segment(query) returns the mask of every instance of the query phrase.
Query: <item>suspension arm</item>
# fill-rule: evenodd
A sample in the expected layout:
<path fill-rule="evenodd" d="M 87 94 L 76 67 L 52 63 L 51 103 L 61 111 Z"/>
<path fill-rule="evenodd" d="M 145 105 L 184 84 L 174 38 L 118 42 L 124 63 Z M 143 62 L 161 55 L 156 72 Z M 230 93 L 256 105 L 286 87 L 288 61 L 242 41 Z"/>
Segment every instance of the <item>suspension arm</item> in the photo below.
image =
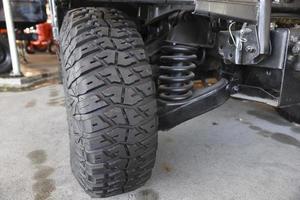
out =
<path fill-rule="evenodd" d="M 167 130 L 172 128 L 188 120 L 205 113 L 221 105 L 226 102 L 230 95 L 229 83 L 226 79 L 222 79 L 215 84 L 207 88 L 195 91 L 193 97 L 184 101 L 176 102 L 172 102 L 166 101 L 159 99 L 158 101 L 159 109 L 158 114 L 159 112 L 159 130 Z"/>

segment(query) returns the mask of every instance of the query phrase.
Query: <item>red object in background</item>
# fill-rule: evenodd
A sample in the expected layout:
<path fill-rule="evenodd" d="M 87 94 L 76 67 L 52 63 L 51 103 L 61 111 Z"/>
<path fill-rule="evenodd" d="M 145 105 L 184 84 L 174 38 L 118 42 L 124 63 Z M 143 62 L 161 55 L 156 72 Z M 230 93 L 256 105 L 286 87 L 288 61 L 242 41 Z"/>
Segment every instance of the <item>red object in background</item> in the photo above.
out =
<path fill-rule="evenodd" d="M 40 51 L 44 51 L 49 50 L 49 52 L 55 54 L 56 52 L 56 45 L 53 39 L 52 29 L 52 25 L 49 23 L 44 23 L 36 25 L 36 32 L 38 35 L 38 39 L 35 41 L 30 41 L 27 46 L 26 49 L 28 53 L 34 53 L 35 50 Z"/>

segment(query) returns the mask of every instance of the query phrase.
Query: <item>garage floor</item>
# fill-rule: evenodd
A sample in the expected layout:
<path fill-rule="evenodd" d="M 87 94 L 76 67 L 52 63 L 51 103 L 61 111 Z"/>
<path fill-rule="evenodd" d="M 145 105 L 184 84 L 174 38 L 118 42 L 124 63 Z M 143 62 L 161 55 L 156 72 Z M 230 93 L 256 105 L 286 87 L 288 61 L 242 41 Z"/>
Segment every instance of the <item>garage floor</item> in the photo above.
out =
<path fill-rule="evenodd" d="M 252 200 L 300 200 L 300 128 L 280 118 L 272 108 L 263 105 L 235 100 L 230 100 L 223 106 L 211 112 L 190 121 L 170 131 L 159 133 L 159 143 L 158 156 L 152 179 L 142 188 L 137 191 L 107 199 L 111 200 Z M 47 199 L 60 200 L 83 200 L 90 199 L 82 190 L 72 176 L 69 167 L 68 137 L 63 95 L 61 85 L 53 85 L 32 91 L 16 93 L 0 93 L 0 134 L 1 138 L 0 143 L 0 200 L 43 200 Z"/>

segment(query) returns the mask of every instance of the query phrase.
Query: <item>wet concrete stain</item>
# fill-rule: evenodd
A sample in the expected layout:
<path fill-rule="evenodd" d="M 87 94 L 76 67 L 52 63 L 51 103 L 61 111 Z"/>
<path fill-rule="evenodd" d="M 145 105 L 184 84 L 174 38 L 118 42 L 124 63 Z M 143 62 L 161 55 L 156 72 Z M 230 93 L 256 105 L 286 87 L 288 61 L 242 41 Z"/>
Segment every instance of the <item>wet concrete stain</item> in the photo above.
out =
<path fill-rule="evenodd" d="M 273 133 L 269 131 L 265 130 L 260 130 L 262 131 L 257 132 L 257 134 L 267 138 L 270 138 L 280 143 L 293 146 L 300 148 L 300 141 L 293 137 L 289 135 L 281 133 Z"/>
<path fill-rule="evenodd" d="M 171 165 L 167 163 L 163 163 L 162 165 L 162 169 L 165 173 L 169 173 L 173 171 L 172 166 Z"/>
<path fill-rule="evenodd" d="M 272 134 L 271 137 L 273 139 L 281 143 L 294 146 L 300 148 L 300 141 L 293 137 L 285 134 L 279 133 L 274 133 L 276 134 Z"/>
<path fill-rule="evenodd" d="M 55 89 L 55 88 L 51 88 L 53 89 L 50 89 L 49 97 L 50 97 L 49 101 L 46 103 L 50 106 L 63 106 L 65 105 L 65 101 L 64 97 L 60 97 L 59 93 L 60 92 Z"/>
<path fill-rule="evenodd" d="M 249 128 L 256 131 L 261 131 L 263 129 L 259 127 L 254 125 L 250 125 Z"/>
<path fill-rule="evenodd" d="M 290 123 L 286 121 L 282 118 L 277 115 L 271 113 L 267 113 L 263 111 L 251 110 L 246 112 L 249 113 L 247 114 L 254 116 L 258 118 L 269 122 L 273 124 L 285 126 L 290 126 Z"/>
<path fill-rule="evenodd" d="M 52 97 L 57 97 L 59 94 L 60 93 L 56 90 L 54 89 L 53 88 L 50 92 L 49 96 Z"/>
<path fill-rule="evenodd" d="M 31 162 L 35 167 L 38 170 L 34 173 L 33 177 L 34 183 L 32 186 L 32 189 L 35 195 L 34 200 L 45 200 L 49 198 L 47 197 L 50 197 L 52 192 L 56 190 L 55 182 L 54 180 L 49 178 L 53 173 L 55 169 L 49 166 L 41 165 L 47 161 L 47 155 L 45 151 L 43 150 L 36 150 L 31 152 L 26 156 L 31 160 Z"/>
<path fill-rule="evenodd" d="M 158 193 L 151 189 L 144 189 L 146 190 L 142 190 L 137 192 L 129 197 L 129 200 L 158 200 L 159 198 L 159 197 Z"/>
<path fill-rule="evenodd" d="M 49 100 L 47 104 L 50 106 L 64 106 L 65 105 L 65 101 L 64 97 L 59 97 L 57 98 L 53 98 Z"/>
<path fill-rule="evenodd" d="M 49 197 L 50 197 L 52 192 L 56 190 L 55 184 L 54 180 L 50 179 L 42 179 L 33 184 L 32 188 L 35 193 L 35 197 L 34 200 L 45 200 Z"/>
<path fill-rule="evenodd" d="M 242 121 L 240 122 L 245 122 L 242 124 L 246 124 L 248 125 L 250 129 L 257 131 L 256 134 L 257 134 L 264 137 L 273 139 L 274 140 L 280 143 L 293 146 L 300 148 L 300 141 L 297 139 L 289 135 L 281 133 L 277 133 L 271 132 L 260 127 L 254 125 L 253 126 L 251 122 Z M 291 127 L 293 128 L 297 127 L 295 126 L 296 127 Z M 299 128 L 298 126 L 297 128 Z"/>
<path fill-rule="evenodd" d="M 259 135 L 267 138 L 272 136 L 273 133 L 269 131 L 265 130 L 262 130 L 255 133 Z"/>
<path fill-rule="evenodd" d="M 47 159 L 47 156 L 44 150 L 36 150 L 31 152 L 26 156 L 31 160 L 32 164 L 37 165 L 35 164 L 40 164 L 44 163 Z"/>
<path fill-rule="evenodd" d="M 54 169 L 52 167 L 46 166 L 43 166 L 39 167 L 37 172 L 34 174 L 33 178 L 36 180 L 46 179 L 48 177 L 54 172 Z"/>
<path fill-rule="evenodd" d="M 34 99 L 30 101 L 25 104 L 25 108 L 31 108 L 35 106 L 36 104 L 36 100 Z"/>

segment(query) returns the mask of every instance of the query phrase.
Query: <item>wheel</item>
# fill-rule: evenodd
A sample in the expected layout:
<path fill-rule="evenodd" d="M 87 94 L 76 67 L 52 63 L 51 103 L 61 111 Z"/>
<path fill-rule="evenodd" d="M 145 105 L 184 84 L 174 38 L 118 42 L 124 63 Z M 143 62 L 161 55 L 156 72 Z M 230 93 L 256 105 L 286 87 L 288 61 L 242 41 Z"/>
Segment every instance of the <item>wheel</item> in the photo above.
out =
<path fill-rule="evenodd" d="M 157 108 L 155 96 L 155 86 L 152 76 L 152 72 L 145 55 L 143 40 L 137 31 L 134 23 L 130 21 L 120 12 L 114 9 L 98 8 L 78 8 L 68 12 L 64 19 L 60 34 L 60 51 L 68 121 L 69 125 L 71 167 L 74 175 L 87 193 L 94 197 L 106 197 L 134 190 L 142 185 L 150 178 L 152 169 L 154 165 L 157 147 L 157 129 L 158 125 L 157 114 Z"/>
<path fill-rule="evenodd" d="M 0 36 L 0 74 L 7 73 L 11 71 L 12 69 L 12 63 L 11 59 L 9 46 L 7 36 L 1 35 Z"/>
<path fill-rule="evenodd" d="M 51 43 L 49 45 L 48 50 L 50 54 L 56 54 L 58 52 L 58 48 L 55 42 L 56 41 L 51 41 Z"/>
<path fill-rule="evenodd" d="M 42 44 L 40 45 L 34 46 L 34 50 L 38 52 L 46 52 L 48 49 L 48 45 Z"/>
<path fill-rule="evenodd" d="M 281 108 L 277 109 L 278 113 L 283 117 L 288 120 L 288 121 L 293 122 L 300 124 L 300 105 L 292 105 L 294 106 L 284 107 L 286 108 Z"/>
<path fill-rule="evenodd" d="M 35 50 L 31 44 L 30 45 L 30 41 L 26 42 L 26 44 L 25 49 L 27 54 L 35 54 Z"/>

